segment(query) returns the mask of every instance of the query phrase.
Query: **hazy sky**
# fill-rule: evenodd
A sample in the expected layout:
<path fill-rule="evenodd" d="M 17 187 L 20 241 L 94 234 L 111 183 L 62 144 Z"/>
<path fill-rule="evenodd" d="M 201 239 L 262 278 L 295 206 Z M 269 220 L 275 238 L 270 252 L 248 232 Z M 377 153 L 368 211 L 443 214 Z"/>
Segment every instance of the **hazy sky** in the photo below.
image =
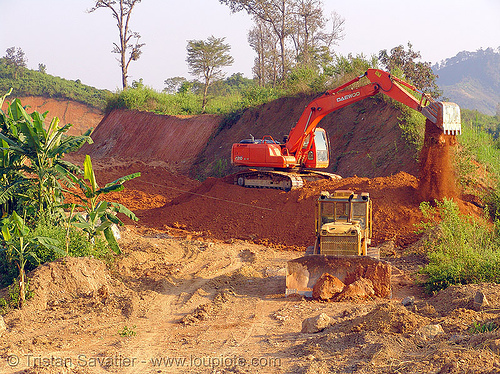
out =
<path fill-rule="evenodd" d="M 345 37 L 334 49 L 342 55 L 362 53 L 368 56 L 410 41 L 415 51 L 420 51 L 423 60 L 434 63 L 453 56 L 462 50 L 474 51 L 480 48 L 500 48 L 500 0 L 323 0 L 326 16 L 334 10 L 345 19 Z M 45 64 L 49 74 L 73 80 L 80 79 L 83 83 L 99 88 L 114 90 L 121 87 L 121 73 L 116 54 L 111 53 L 112 43 L 118 41 L 118 29 L 109 9 L 100 9 L 92 13 L 85 12 L 95 3 L 91 0 L 0 0 L 0 56 L 4 56 L 6 49 L 13 46 L 22 48 L 26 55 L 29 69 L 37 69 L 39 63 Z M 163 89 L 165 78 L 181 76 L 191 79 L 186 62 L 186 50 L 187 40 L 204 39 L 211 35 L 225 37 L 235 61 L 233 65 L 226 69 L 228 75 L 239 72 L 250 78 L 255 54 L 248 45 L 247 36 L 253 20 L 245 13 L 231 14 L 228 7 L 220 4 L 218 0 L 144 0 L 135 7 L 129 28 L 140 33 L 144 42 L 143 53 L 139 60 L 131 63 L 129 70 L 129 83 L 142 77 L 145 84 L 159 90 Z"/>

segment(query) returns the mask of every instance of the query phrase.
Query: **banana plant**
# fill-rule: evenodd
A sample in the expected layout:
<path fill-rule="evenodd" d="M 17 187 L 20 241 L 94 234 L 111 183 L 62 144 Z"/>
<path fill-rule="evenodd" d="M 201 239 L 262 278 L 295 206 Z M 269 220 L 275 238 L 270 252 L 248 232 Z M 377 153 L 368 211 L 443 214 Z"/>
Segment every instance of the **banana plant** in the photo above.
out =
<path fill-rule="evenodd" d="M 74 183 L 79 186 L 82 194 L 77 194 L 71 191 L 66 191 L 80 200 L 81 204 L 75 206 L 84 210 L 84 213 L 80 212 L 75 214 L 72 220 L 72 224 L 87 233 L 90 241 L 94 243 L 96 237 L 99 233 L 103 233 L 110 247 L 116 253 L 120 255 L 121 251 L 112 231 L 112 224 L 123 226 L 123 222 L 117 217 L 117 213 L 122 213 L 132 220 L 137 221 L 138 219 L 133 212 L 121 204 L 102 200 L 102 195 L 112 192 L 120 191 L 124 189 L 123 183 L 140 176 L 139 172 L 125 176 L 107 184 L 101 189 L 97 183 L 90 156 L 86 155 L 84 163 L 84 175 L 83 179 L 74 175 L 68 175 Z"/>
<path fill-rule="evenodd" d="M 0 204 L 5 204 L 17 198 L 27 207 L 31 206 L 35 214 L 53 213 L 54 208 L 63 201 L 61 181 L 69 183 L 68 174 L 80 171 L 77 166 L 62 159 L 64 154 L 78 150 L 87 142 L 91 145 L 92 141 L 90 137 L 91 129 L 81 136 L 69 136 L 65 134 L 73 125 L 69 124 L 60 127 L 58 118 L 54 117 L 46 129 L 44 123 L 48 112 L 43 113 L 35 112 L 28 114 L 22 105 L 20 99 L 15 99 L 7 108 L 6 112 L 0 112 L 0 130 L 2 173 L 3 180 L 0 184 Z"/>
<path fill-rule="evenodd" d="M 2 220 L 1 233 L 6 246 L 0 248 L 7 251 L 8 257 L 15 262 L 18 268 L 19 272 L 18 282 L 20 295 L 19 302 L 19 307 L 22 307 L 26 299 L 25 268 L 28 261 L 31 257 L 36 262 L 40 263 L 40 261 L 35 253 L 37 246 L 41 245 L 63 255 L 66 253 L 57 247 L 57 241 L 53 239 L 45 237 L 37 237 L 29 238 L 30 230 L 22 218 L 14 211 L 11 216 Z"/>

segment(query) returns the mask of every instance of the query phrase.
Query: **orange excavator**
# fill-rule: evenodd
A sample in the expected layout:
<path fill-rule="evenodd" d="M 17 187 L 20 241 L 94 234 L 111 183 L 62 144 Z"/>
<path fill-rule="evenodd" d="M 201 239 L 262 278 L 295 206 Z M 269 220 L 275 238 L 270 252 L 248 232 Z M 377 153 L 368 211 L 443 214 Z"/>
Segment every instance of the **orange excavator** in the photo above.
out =
<path fill-rule="evenodd" d="M 337 179 L 341 176 L 311 169 L 326 169 L 329 165 L 329 143 L 325 130 L 317 126 L 323 117 L 332 112 L 374 95 L 382 93 L 421 113 L 446 134 L 459 134 L 461 130 L 460 109 L 455 103 L 435 101 L 412 85 L 384 71 L 376 69 L 368 69 L 365 73 L 334 89 L 327 91 L 307 105 L 300 118 L 283 143 L 278 142 L 268 135 L 260 139 L 246 139 L 232 145 L 231 164 L 251 168 L 267 168 L 265 169 L 249 169 L 235 174 L 235 184 L 246 187 L 263 187 L 289 190 L 302 187 L 304 180 L 308 181 L 320 179 Z M 365 77 L 371 82 L 354 90 L 347 88 Z"/>

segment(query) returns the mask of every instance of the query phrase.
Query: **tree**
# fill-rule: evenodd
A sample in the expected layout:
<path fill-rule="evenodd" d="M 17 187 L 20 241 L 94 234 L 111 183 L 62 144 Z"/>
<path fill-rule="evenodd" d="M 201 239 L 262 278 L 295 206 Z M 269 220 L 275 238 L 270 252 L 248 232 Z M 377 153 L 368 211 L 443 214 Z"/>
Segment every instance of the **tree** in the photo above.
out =
<path fill-rule="evenodd" d="M 119 60 L 122 73 L 122 81 L 123 89 L 127 89 L 128 68 L 131 62 L 132 61 L 137 61 L 142 53 L 141 49 L 146 43 L 139 43 L 140 34 L 129 29 L 129 23 L 132 12 L 135 5 L 141 2 L 141 0 L 95 0 L 95 6 L 88 11 L 93 12 L 99 8 L 109 8 L 117 22 L 117 26 L 119 30 L 119 43 L 113 43 L 114 45 L 113 53 L 117 53 L 121 56 Z M 135 39 L 135 44 L 130 40 Z"/>
<path fill-rule="evenodd" d="M 38 66 L 38 72 L 45 74 L 46 74 L 46 65 L 42 63 L 39 63 Z"/>
<path fill-rule="evenodd" d="M 257 55 L 254 62 L 253 72 L 255 77 L 258 79 L 259 86 L 264 87 L 267 83 L 271 83 L 273 87 L 277 84 L 279 75 L 280 57 L 276 47 L 279 42 L 267 23 L 259 19 L 255 19 L 255 26 L 249 32 L 248 37 L 248 41 L 251 47 L 253 48 Z"/>
<path fill-rule="evenodd" d="M 14 73 L 14 79 L 17 79 L 18 74 L 21 70 L 27 66 L 27 60 L 24 51 L 20 48 L 11 47 L 6 50 L 6 55 L 4 56 L 6 64 L 13 69 Z"/>
<path fill-rule="evenodd" d="M 295 32 L 292 36 L 296 52 L 296 60 L 301 65 L 317 68 L 319 64 L 318 56 L 326 51 L 329 53 L 332 46 L 339 40 L 343 39 L 344 24 L 345 20 L 333 11 L 330 20 L 323 15 L 323 4 L 321 0 L 297 0 L 294 5 L 295 23 Z M 325 30 L 330 21 L 332 26 L 330 31 Z"/>
<path fill-rule="evenodd" d="M 261 86 L 272 81 L 273 87 L 277 81 L 283 82 L 296 65 L 302 65 L 319 71 L 325 56 L 331 58 L 331 48 L 336 41 L 343 38 L 343 28 L 344 20 L 334 12 L 330 20 L 323 15 L 323 2 L 319 0 L 218 0 L 223 4 L 228 5 L 233 13 L 244 10 L 254 18 L 256 25 L 249 33 L 248 39 L 251 46 L 257 53 L 254 68 L 254 74 L 258 79 Z M 332 28 L 327 31 L 331 21 Z"/>
<path fill-rule="evenodd" d="M 229 54 L 230 46 L 223 43 L 226 38 L 217 38 L 210 36 L 206 41 L 202 40 L 192 40 L 188 41 L 187 50 L 187 61 L 190 70 L 190 74 L 204 79 L 202 113 L 206 109 L 208 88 L 214 80 L 221 79 L 224 75 L 221 69 L 223 67 L 232 65 L 234 59 Z"/>
<path fill-rule="evenodd" d="M 436 81 L 437 75 L 433 73 L 430 62 L 425 62 L 417 61 L 422 58 L 420 52 L 412 50 L 412 44 L 408 41 L 408 51 L 406 51 L 404 46 L 400 45 L 391 49 L 389 54 L 386 49 L 379 52 L 379 60 L 386 70 L 396 75 L 399 70 L 402 75 L 401 78 L 410 82 L 423 91 L 436 98 L 442 96 L 442 92 L 437 85 Z"/>
<path fill-rule="evenodd" d="M 187 82 L 187 79 L 183 77 L 173 77 L 169 78 L 164 81 L 165 87 L 162 91 L 169 94 L 173 94 L 178 93 L 182 85 L 186 82 Z"/>
<path fill-rule="evenodd" d="M 280 60 L 280 78 L 283 79 L 288 70 L 286 47 L 286 39 L 293 31 L 292 15 L 293 3 L 295 0 L 219 0 L 221 3 L 229 6 L 232 12 L 238 12 L 244 10 L 249 14 L 269 25 L 270 28 L 278 40 Z"/>

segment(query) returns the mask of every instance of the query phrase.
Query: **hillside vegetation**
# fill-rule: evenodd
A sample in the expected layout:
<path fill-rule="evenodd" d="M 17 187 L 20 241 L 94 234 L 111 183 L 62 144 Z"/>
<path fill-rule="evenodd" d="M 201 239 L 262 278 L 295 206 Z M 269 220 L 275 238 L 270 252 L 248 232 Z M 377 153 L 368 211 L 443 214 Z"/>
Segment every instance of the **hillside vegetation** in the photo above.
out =
<path fill-rule="evenodd" d="M 486 114 L 492 115 L 496 113 L 500 110 L 500 47 L 496 49 L 489 48 L 485 50 L 481 49 L 475 52 L 462 51 L 455 56 L 433 66 L 433 70 L 438 76 L 437 83 L 444 92 L 444 96 L 448 97 L 452 101 L 458 103 L 462 108 L 475 109 Z"/>
<path fill-rule="evenodd" d="M 15 70 L 5 62 L 5 58 L 0 58 L 0 96 L 12 89 L 11 97 L 34 96 L 39 96 L 72 100 L 103 110 L 107 99 L 111 94 L 108 90 L 100 90 L 93 87 L 82 84 L 79 80 L 74 81 L 61 78 L 42 72 L 25 68 L 19 68 Z"/>

